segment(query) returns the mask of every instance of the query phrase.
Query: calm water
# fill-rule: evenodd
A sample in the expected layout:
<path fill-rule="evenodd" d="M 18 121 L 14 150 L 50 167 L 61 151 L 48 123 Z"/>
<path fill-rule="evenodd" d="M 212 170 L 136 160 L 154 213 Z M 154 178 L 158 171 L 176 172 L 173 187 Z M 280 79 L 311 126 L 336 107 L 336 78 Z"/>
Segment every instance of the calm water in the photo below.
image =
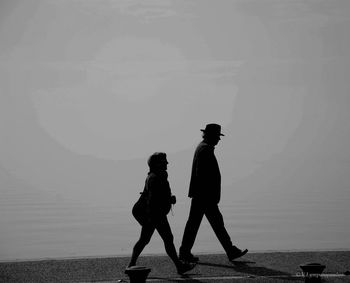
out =
<path fill-rule="evenodd" d="M 54 194 L 40 191 L 33 192 L 0 188 L 0 260 L 51 258 L 57 257 L 107 256 L 112 255 L 129 255 L 133 245 L 137 239 L 140 228 L 131 215 L 129 202 L 122 205 L 98 205 L 81 201 L 65 199 Z M 221 206 L 227 228 L 232 237 L 233 241 L 241 247 L 256 251 L 267 250 L 305 250 L 350 249 L 349 197 L 344 197 L 345 193 L 330 199 L 318 199 L 310 195 L 297 200 L 291 199 L 277 200 L 268 195 L 264 198 L 251 198 L 230 203 L 224 200 Z M 207 221 L 203 220 L 194 249 L 194 253 L 217 252 L 223 252 Z M 180 198 L 174 209 L 174 215 L 169 214 L 169 219 L 174 233 L 176 246 L 179 246 L 189 207 L 188 199 Z M 164 253 L 164 247 L 159 237 L 156 233 L 150 244 L 145 249 L 144 254 L 159 253 Z"/>

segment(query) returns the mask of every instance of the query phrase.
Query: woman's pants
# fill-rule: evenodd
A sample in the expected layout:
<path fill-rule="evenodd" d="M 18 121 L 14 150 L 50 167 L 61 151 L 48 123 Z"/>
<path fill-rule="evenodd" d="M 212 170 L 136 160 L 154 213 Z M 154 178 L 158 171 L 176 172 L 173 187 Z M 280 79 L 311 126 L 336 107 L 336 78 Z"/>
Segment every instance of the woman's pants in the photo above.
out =
<path fill-rule="evenodd" d="M 129 266 L 135 266 L 137 259 L 143 250 L 145 246 L 149 243 L 153 234 L 156 229 L 163 240 L 166 252 L 172 260 L 177 267 L 179 265 L 179 261 L 175 247 L 173 243 L 174 239 L 168 220 L 166 216 L 162 216 L 153 221 L 142 226 L 141 234 L 139 239 L 135 245 L 133 249 L 131 260 Z"/>

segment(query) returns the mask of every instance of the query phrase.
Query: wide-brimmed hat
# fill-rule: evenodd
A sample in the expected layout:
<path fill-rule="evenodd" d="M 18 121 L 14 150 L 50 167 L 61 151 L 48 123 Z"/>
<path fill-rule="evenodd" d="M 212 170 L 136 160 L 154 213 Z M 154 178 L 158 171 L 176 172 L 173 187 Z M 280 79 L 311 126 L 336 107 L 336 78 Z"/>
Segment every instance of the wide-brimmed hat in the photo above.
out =
<path fill-rule="evenodd" d="M 209 124 L 207 124 L 205 128 L 206 129 L 202 129 L 200 130 L 206 134 L 211 135 L 221 136 L 223 136 L 225 135 L 221 133 L 221 126 L 217 124 L 213 123 Z"/>

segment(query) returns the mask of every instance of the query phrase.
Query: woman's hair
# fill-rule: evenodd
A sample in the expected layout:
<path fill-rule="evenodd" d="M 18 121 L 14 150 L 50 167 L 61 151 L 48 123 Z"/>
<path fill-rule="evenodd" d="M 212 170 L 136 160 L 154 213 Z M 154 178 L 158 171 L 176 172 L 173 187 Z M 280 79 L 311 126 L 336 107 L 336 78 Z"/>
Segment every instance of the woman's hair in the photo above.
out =
<path fill-rule="evenodd" d="M 156 166 L 162 162 L 167 162 L 166 155 L 166 153 L 162 152 L 155 152 L 149 157 L 147 161 L 148 165 L 150 168 L 151 169 L 155 168 Z"/>

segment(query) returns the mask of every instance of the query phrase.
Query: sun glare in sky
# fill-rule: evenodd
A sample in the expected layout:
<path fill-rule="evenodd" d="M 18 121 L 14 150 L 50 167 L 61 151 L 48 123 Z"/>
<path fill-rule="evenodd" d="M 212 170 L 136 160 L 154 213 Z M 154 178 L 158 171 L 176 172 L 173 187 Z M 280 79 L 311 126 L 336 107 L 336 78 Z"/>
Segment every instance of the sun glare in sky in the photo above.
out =
<path fill-rule="evenodd" d="M 63 67 L 61 71 L 70 72 L 80 70 L 82 79 L 73 86 L 50 89 L 39 89 L 32 93 L 32 97 L 40 124 L 52 137 L 64 146 L 77 153 L 118 160 L 143 157 L 153 151 L 162 150 L 169 152 L 176 152 L 190 146 L 198 140 L 198 133 L 194 130 L 202 127 L 203 121 L 217 121 L 224 125 L 229 123 L 237 87 L 231 83 L 223 83 L 223 78 L 234 75 L 234 70 L 239 66 L 239 62 L 195 61 L 186 59 L 178 48 L 154 39 L 121 38 L 112 40 L 101 47 L 91 61 Z M 57 69 L 53 63 L 49 68 Z"/>

